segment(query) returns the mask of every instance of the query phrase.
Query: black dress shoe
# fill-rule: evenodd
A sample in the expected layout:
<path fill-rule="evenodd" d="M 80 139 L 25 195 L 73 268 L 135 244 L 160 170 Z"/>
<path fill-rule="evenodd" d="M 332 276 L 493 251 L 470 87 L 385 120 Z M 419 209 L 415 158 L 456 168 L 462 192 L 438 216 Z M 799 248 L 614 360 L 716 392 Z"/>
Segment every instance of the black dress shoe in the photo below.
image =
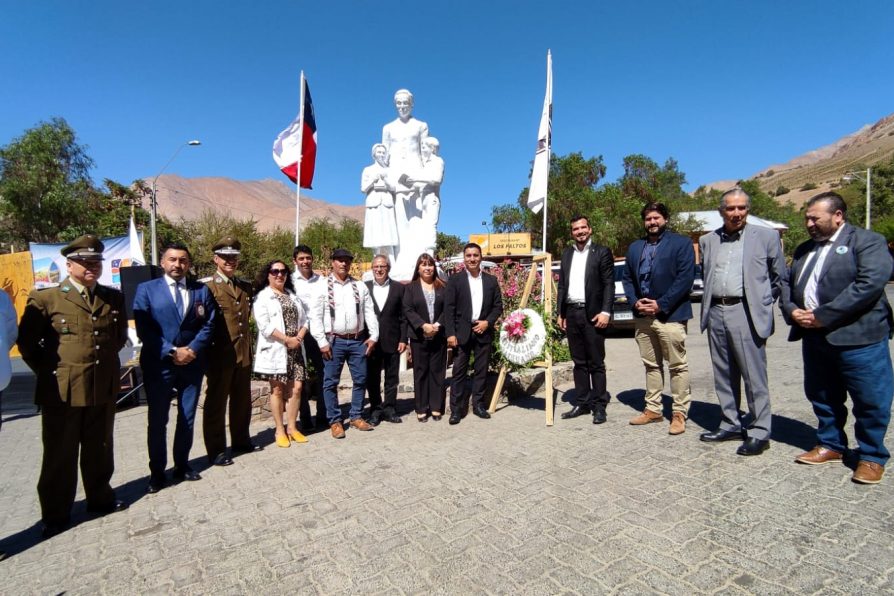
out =
<path fill-rule="evenodd" d="M 443 415 L 441 414 L 434 415 L 434 414 L 430 417 L 435 421 L 439 421 L 441 420 Z"/>
<path fill-rule="evenodd" d="M 403 419 L 395 414 L 391 413 L 383 415 L 382 419 L 390 423 L 402 423 Z"/>
<path fill-rule="evenodd" d="M 66 522 L 66 523 L 55 524 L 51 524 L 45 523 L 42 530 L 41 535 L 43 539 L 48 539 L 53 537 L 64 532 L 68 529 L 70 524 Z"/>
<path fill-rule="evenodd" d="M 607 417 L 606 412 L 604 408 L 596 408 L 593 413 L 593 424 L 602 424 L 607 421 Z"/>
<path fill-rule="evenodd" d="M 590 413 L 590 409 L 585 406 L 577 406 L 577 405 L 567 412 L 566 412 L 561 415 L 561 419 L 571 419 L 583 415 Z"/>
<path fill-rule="evenodd" d="M 263 446 L 250 443 L 245 446 L 233 446 L 231 449 L 233 453 L 238 454 L 246 454 L 256 452 L 263 450 Z"/>
<path fill-rule="evenodd" d="M 699 438 L 704 442 L 718 442 L 738 440 L 743 440 L 745 437 L 743 431 L 735 431 L 720 429 L 713 432 L 706 432 L 701 434 Z"/>
<path fill-rule="evenodd" d="M 752 438 L 747 438 L 741 446 L 737 449 L 736 453 L 745 456 L 752 456 L 759 455 L 769 449 L 770 444 L 769 440 L 763 440 Z"/>
<path fill-rule="evenodd" d="M 215 466 L 228 466 L 234 463 L 232 459 L 224 453 L 220 453 L 211 460 L 211 464 Z"/>
<path fill-rule="evenodd" d="M 450 425 L 456 425 L 460 423 L 462 418 L 459 414 L 451 414 L 451 415 L 448 421 Z"/>
<path fill-rule="evenodd" d="M 484 419 L 490 419 L 491 417 L 490 413 L 486 409 L 482 408 L 474 408 L 472 413 L 478 417 Z"/>
<path fill-rule="evenodd" d="M 174 468 L 172 476 L 175 482 L 190 481 L 197 481 L 201 479 L 200 474 L 191 469 L 184 469 Z"/>
<path fill-rule="evenodd" d="M 371 413 L 368 420 L 369 424 L 375 426 L 379 425 L 383 417 L 383 413 L 379 410 L 380 411 L 375 411 Z"/>
<path fill-rule="evenodd" d="M 166 478 L 163 476 L 158 477 L 150 477 L 150 480 L 146 490 L 147 494 L 154 494 L 165 488 L 167 484 Z"/>
<path fill-rule="evenodd" d="M 128 504 L 119 500 L 114 500 L 108 504 L 98 505 L 92 505 L 88 504 L 87 508 L 87 512 L 100 514 L 104 515 L 122 511 L 128 509 Z"/>

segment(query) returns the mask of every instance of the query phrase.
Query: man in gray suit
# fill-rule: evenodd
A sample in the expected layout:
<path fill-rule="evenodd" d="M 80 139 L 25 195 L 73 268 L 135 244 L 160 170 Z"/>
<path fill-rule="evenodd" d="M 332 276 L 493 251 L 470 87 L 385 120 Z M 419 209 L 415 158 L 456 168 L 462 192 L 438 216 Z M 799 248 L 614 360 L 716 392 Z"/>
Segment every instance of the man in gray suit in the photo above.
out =
<path fill-rule="evenodd" d="M 751 201 L 747 193 L 737 187 L 722 194 L 719 210 L 724 223 L 722 227 L 701 237 L 699 241 L 705 279 L 705 295 L 701 315 L 701 331 L 707 330 L 713 367 L 715 391 L 721 406 L 722 418 L 718 431 L 702 433 L 701 441 L 714 442 L 745 439 L 736 452 L 741 455 L 758 455 L 770 447 L 771 417 L 766 361 L 766 341 L 774 330 L 772 305 L 779 296 L 785 267 L 779 235 L 775 230 L 746 223 Z M 740 409 L 742 380 L 752 422 L 747 429 L 743 429 Z"/>
<path fill-rule="evenodd" d="M 784 284 L 780 305 L 787 322 L 792 325 L 789 341 L 802 340 L 805 392 L 818 419 L 817 446 L 795 458 L 798 463 L 813 465 L 841 462 L 847 449 L 847 436 L 844 429 L 847 418 L 846 399 L 849 392 L 853 403 L 858 464 L 851 480 L 863 484 L 875 484 L 881 481 L 889 454 L 883 443 L 891 415 L 894 378 L 888 344 L 892 334 L 892 312 L 885 295 L 885 286 L 892 273 L 892 261 L 884 236 L 851 226 L 846 220 L 847 206 L 841 196 L 831 191 L 812 197 L 806 204 L 805 222 L 811 239 L 796 248 L 791 269 Z"/>

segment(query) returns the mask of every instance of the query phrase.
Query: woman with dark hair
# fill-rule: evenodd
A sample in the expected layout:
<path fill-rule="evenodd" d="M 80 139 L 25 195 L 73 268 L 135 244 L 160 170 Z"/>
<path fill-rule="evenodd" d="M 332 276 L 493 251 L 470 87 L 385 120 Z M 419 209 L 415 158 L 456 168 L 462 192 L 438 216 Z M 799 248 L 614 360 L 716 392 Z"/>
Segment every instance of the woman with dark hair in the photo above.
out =
<path fill-rule="evenodd" d="M 267 263 L 256 278 L 256 292 L 253 312 L 258 330 L 254 367 L 255 376 L 270 383 L 270 405 L 275 425 L 275 442 L 278 447 L 290 447 L 290 440 L 302 444 L 308 440 L 298 431 L 297 422 L 302 383 L 305 377 L 305 369 L 301 351 L 302 342 L 308 331 L 308 317 L 302 304 L 296 295 L 288 266 L 281 260 L 274 260 Z M 285 426 L 283 420 L 284 400 L 286 416 Z"/>
<path fill-rule="evenodd" d="M 404 313 L 408 323 L 414 376 L 415 410 L 419 422 L 426 422 L 430 413 L 432 420 L 438 421 L 442 418 L 445 402 L 445 385 L 447 349 L 443 315 L 445 284 L 437 277 L 435 260 L 431 255 L 424 253 L 417 258 L 413 276 L 404 293 L 403 304 Z"/>

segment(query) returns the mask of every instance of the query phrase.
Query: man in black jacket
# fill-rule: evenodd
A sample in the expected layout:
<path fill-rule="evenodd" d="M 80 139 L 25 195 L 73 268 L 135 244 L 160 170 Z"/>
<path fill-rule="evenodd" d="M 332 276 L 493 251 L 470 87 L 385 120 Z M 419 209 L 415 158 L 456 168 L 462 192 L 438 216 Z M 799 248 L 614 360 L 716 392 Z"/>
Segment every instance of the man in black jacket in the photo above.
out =
<path fill-rule="evenodd" d="M 383 420 L 393 423 L 399 423 L 403 421 L 396 413 L 396 403 L 399 378 L 399 366 L 401 354 L 407 349 L 407 331 L 402 306 L 404 285 L 389 279 L 390 266 L 388 258 L 383 255 L 376 255 L 372 262 L 373 280 L 365 282 L 373 301 L 374 310 L 379 324 L 379 340 L 367 360 L 367 389 L 370 406 L 370 424 L 377 425 Z M 384 371 L 384 403 L 382 397 L 381 384 Z"/>
<path fill-rule="evenodd" d="M 450 400 L 451 414 L 448 422 L 452 425 L 458 424 L 467 411 L 469 398 L 466 392 L 467 371 L 470 357 L 474 355 L 473 389 L 473 414 L 484 419 L 491 418 L 486 408 L 484 392 L 486 385 L 488 362 L 494 337 L 494 327 L 503 310 L 500 288 L 495 277 L 481 271 L 481 247 L 474 243 L 468 243 L 463 250 L 465 270 L 450 276 L 446 287 L 444 313 L 448 347 L 455 349 Z"/>
<path fill-rule="evenodd" d="M 575 404 L 572 409 L 561 415 L 564 420 L 592 412 L 594 424 L 605 423 L 608 397 L 606 390 L 605 353 L 605 331 L 610 320 L 614 289 L 613 263 L 612 256 L 608 248 L 591 242 L 591 230 L 587 216 L 574 216 L 571 221 L 571 229 L 574 245 L 566 248 L 562 254 L 557 299 L 559 313 L 557 319 L 558 326 L 566 332 L 571 354 L 574 364 Z"/>

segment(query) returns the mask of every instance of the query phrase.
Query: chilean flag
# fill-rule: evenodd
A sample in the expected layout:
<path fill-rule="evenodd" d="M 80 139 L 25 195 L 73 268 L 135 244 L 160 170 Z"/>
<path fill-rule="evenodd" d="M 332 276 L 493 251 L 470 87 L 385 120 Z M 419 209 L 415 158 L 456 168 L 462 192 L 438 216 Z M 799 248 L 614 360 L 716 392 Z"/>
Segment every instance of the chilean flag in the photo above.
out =
<path fill-rule="evenodd" d="M 299 156 L 301 163 L 300 187 L 310 189 L 314 173 L 317 144 L 317 129 L 315 121 L 314 110 L 308 85 L 305 78 L 304 87 L 303 134 L 299 134 L 302 126 L 300 114 L 289 126 L 278 135 L 273 144 L 273 156 L 274 160 L 284 174 L 293 182 L 298 182 L 297 172 Z M 299 155 L 299 143 L 300 141 L 302 150 Z"/>

